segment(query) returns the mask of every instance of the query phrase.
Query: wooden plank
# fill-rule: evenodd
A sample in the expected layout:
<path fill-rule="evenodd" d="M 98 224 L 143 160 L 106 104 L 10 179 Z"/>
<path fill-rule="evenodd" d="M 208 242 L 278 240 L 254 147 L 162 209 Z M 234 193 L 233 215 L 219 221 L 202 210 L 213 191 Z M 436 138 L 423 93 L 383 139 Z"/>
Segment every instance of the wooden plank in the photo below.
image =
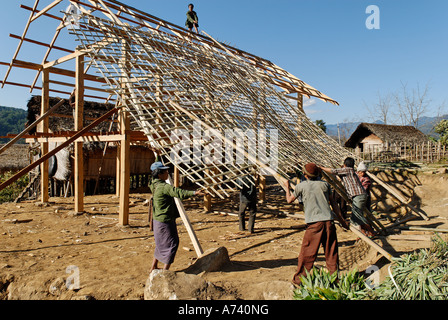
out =
<path fill-rule="evenodd" d="M 80 213 L 84 211 L 84 171 L 83 142 L 75 142 L 75 148 L 74 155 L 75 153 L 74 168 L 74 190 L 75 212 Z M 84 56 L 78 56 L 76 60 L 76 78 L 75 101 L 75 117 L 74 122 L 75 130 L 78 131 L 84 127 L 84 78 Z"/>
<path fill-rule="evenodd" d="M 174 198 L 180 215 L 184 225 L 191 240 L 194 247 L 196 253 L 198 257 L 202 256 L 204 252 L 202 248 L 195 232 L 183 205 L 182 201 L 178 198 Z M 168 180 L 169 184 L 173 185 L 173 181 L 171 177 L 169 176 Z"/>
<path fill-rule="evenodd" d="M 399 226 L 400 229 L 407 230 L 424 231 L 431 232 L 435 232 L 448 233 L 448 229 L 440 228 L 423 227 L 415 226 Z"/>
<path fill-rule="evenodd" d="M 353 226 L 350 226 L 350 230 L 354 233 L 378 252 L 380 253 L 386 258 L 390 261 L 392 261 L 393 256 L 388 252 L 380 246 L 375 242 L 366 236 L 359 230 Z"/>
<path fill-rule="evenodd" d="M 43 66 L 39 64 L 34 63 L 20 60 L 14 60 L 12 61 L 13 67 L 15 67 L 34 70 L 42 70 Z M 74 78 L 76 77 L 76 72 L 69 70 L 53 67 L 49 68 L 48 68 L 50 73 L 55 74 L 66 76 Z M 107 82 L 103 79 L 93 75 L 85 74 L 84 76 L 84 80 L 85 80 L 102 83 L 106 83 Z M 8 65 L 8 64 L 4 62 L 0 62 L 0 65 Z"/>

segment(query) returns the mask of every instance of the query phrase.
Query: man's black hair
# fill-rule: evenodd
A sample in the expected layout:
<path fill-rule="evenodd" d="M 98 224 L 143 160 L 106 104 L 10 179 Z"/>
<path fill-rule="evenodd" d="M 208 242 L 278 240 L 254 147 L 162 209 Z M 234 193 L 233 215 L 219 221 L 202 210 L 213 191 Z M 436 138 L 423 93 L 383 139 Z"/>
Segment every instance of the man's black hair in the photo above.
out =
<path fill-rule="evenodd" d="M 355 160 L 353 158 L 349 157 L 348 157 L 344 160 L 344 164 L 347 168 L 348 167 L 354 168 L 355 162 Z"/>
<path fill-rule="evenodd" d="M 154 179 L 157 179 L 159 175 L 159 174 L 163 174 L 164 172 L 165 171 L 169 169 L 157 169 L 155 170 L 154 170 L 151 174 Z"/>

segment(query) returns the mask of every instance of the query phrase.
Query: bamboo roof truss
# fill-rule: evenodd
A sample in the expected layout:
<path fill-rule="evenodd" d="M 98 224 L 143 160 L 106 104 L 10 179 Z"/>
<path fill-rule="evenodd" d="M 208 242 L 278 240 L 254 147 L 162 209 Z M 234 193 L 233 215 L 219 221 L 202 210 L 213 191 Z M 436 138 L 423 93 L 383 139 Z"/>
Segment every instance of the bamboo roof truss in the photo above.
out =
<path fill-rule="evenodd" d="M 295 105 L 279 89 L 280 78 L 272 77 L 273 71 L 258 67 L 267 63 L 261 58 L 259 63 L 254 63 L 254 56 L 249 57 L 238 51 L 232 51 L 209 36 L 204 38 L 186 32 L 173 34 L 138 23 L 134 25 L 114 19 L 107 19 L 84 12 L 81 16 L 66 18 L 79 20 L 79 28 L 69 29 L 79 42 L 78 50 L 86 52 L 90 63 L 108 84 L 108 89 L 113 91 L 142 131 L 149 136 L 160 135 L 152 140 L 153 146 L 164 151 L 167 158 L 176 151 L 178 141 L 167 141 L 166 136 L 170 136 L 174 129 L 193 134 L 198 121 L 208 127 L 215 128 L 225 136 L 226 130 L 238 130 L 245 135 L 244 151 L 258 144 L 260 129 L 267 129 L 266 146 L 272 146 L 275 141 L 271 139 L 269 129 L 276 129 L 278 133 L 278 150 L 270 150 L 266 156 L 278 156 L 278 174 L 285 176 L 292 170 L 300 170 L 303 163 L 311 161 L 327 165 L 336 165 L 349 153 L 326 135 Z M 260 162 L 252 161 L 242 164 L 236 161 L 204 164 L 204 158 L 192 152 L 192 162 L 196 165 L 175 163 L 181 173 L 192 181 L 221 197 L 229 195 L 226 190 L 237 189 L 236 178 L 247 174 L 247 169 L 253 166 L 261 167 Z M 301 93 L 311 94 L 313 89 L 300 81 Z M 190 151 L 195 148 L 194 140 L 191 139 Z M 238 150 L 230 157 L 236 160 Z M 183 108 L 192 114 L 182 112 Z"/>
<path fill-rule="evenodd" d="M 268 158 L 278 158 L 276 174 L 285 177 L 289 172 L 299 170 L 305 162 L 314 162 L 325 165 L 337 165 L 348 153 L 310 121 L 294 99 L 297 94 L 320 99 L 337 105 L 337 102 L 270 61 L 217 41 L 205 32 L 194 34 L 181 27 L 114 0 L 55 0 L 38 11 L 39 0 L 31 7 L 21 6 L 30 12 L 30 16 L 20 40 L 19 45 L 9 66 L 2 84 L 14 84 L 37 89 L 36 82 L 43 68 L 62 76 L 74 77 L 76 73 L 58 67 L 81 55 L 85 55 L 85 80 L 96 81 L 85 88 L 87 97 L 115 101 L 126 108 L 133 121 L 146 136 L 153 146 L 161 150 L 168 160 L 173 152 L 178 153 L 179 143 L 168 139 L 173 132 L 189 132 L 192 138 L 198 124 L 215 129 L 225 137 L 225 133 L 232 130 L 238 137 L 222 141 L 225 146 L 243 144 L 239 149 L 222 151 L 205 135 L 198 140 L 192 139 L 190 147 L 193 151 L 202 146 L 209 153 L 217 152 L 236 160 L 230 163 L 224 161 L 208 163 L 198 152 L 192 152 L 192 163 L 174 164 L 184 176 L 221 198 L 229 195 L 229 190 L 237 190 L 236 178 L 245 175 L 251 167 L 264 167 Z M 27 38 L 28 28 L 42 19 L 56 20 L 58 24 L 50 43 Z M 42 59 L 35 62 L 25 62 L 17 59 L 23 42 L 47 48 Z M 7 82 L 12 68 L 24 68 L 37 71 L 31 84 L 22 84 Z M 56 44 L 63 34 L 70 33 L 79 45 L 72 50 Z M 62 91 L 59 87 L 70 87 L 71 82 L 51 79 L 49 91 L 72 95 L 73 91 Z M 260 158 L 248 160 L 247 156 L 260 141 L 267 150 Z M 66 54 L 53 61 L 46 60 L 54 50 Z M 76 6 L 76 12 L 66 13 L 61 6 Z M 277 141 L 278 149 L 270 149 Z M 102 83 L 102 89 L 95 86 Z M 237 161 L 246 158 L 244 163 Z"/>

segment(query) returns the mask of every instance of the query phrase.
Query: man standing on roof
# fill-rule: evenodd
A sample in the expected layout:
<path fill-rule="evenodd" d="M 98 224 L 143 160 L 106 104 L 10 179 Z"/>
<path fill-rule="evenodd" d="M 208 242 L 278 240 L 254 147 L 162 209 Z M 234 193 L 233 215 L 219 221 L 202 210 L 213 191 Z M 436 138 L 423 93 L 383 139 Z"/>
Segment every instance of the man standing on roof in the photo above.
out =
<path fill-rule="evenodd" d="M 199 25 L 198 24 L 198 18 L 197 13 L 192 9 L 194 9 L 194 5 L 193 4 L 189 4 L 188 6 L 189 10 L 186 15 L 187 15 L 187 20 L 185 24 L 187 28 L 191 31 L 192 31 L 193 26 L 197 34 L 198 32 L 199 34 L 198 30 Z"/>

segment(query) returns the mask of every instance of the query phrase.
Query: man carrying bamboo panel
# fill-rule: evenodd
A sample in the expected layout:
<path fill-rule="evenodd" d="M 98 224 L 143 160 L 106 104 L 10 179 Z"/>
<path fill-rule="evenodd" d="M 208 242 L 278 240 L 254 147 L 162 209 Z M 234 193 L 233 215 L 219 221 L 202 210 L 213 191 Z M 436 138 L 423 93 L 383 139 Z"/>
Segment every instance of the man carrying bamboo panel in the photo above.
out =
<path fill-rule="evenodd" d="M 289 181 L 285 181 L 286 199 L 288 203 L 293 203 L 297 197 L 302 197 L 304 206 L 305 220 L 307 226 L 303 240 L 301 250 L 298 259 L 298 266 L 293 278 L 293 283 L 300 285 L 301 281 L 301 276 L 305 276 L 306 272 L 311 270 L 317 257 L 318 251 L 321 244 L 323 245 L 327 268 L 331 274 L 339 271 L 339 266 L 338 243 L 334 219 L 336 218 L 345 229 L 349 228 L 348 224 L 342 217 L 338 206 L 332 196 L 330 183 L 320 180 L 319 175 L 320 171 L 317 165 L 313 163 L 309 163 L 304 166 L 303 172 L 306 179 L 296 186 L 294 191 L 291 195 Z"/>
<path fill-rule="evenodd" d="M 198 31 L 199 26 L 198 23 L 198 18 L 197 13 L 192 9 L 194 9 L 194 5 L 193 4 L 189 4 L 188 6 L 189 10 L 186 15 L 187 15 L 187 20 L 185 24 L 187 28 L 188 28 L 191 32 L 194 26 L 194 30 L 195 28 L 196 33 L 200 33 Z"/>
<path fill-rule="evenodd" d="M 189 191 L 174 187 L 167 183 L 169 173 L 168 168 L 160 162 L 156 162 L 151 165 L 152 179 L 150 183 L 150 187 L 152 194 L 152 204 L 153 208 L 152 217 L 155 245 L 154 258 L 151 270 L 158 269 L 158 262 L 160 261 L 165 264 L 163 269 L 168 270 L 174 261 L 179 245 L 179 238 L 177 229 L 176 220 L 180 216 L 175 201 L 175 197 L 182 200 L 194 196 L 203 196 L 205 192 L 199 191 Z"/>
<path fill-rule="evenodd" d="M 351 223 L 360 227 L 361 231 L 367 236 L 371 237 L 375 236 L 375 233 L 364 215 L 364 209 L 366 208 L 367 198 L 367 193 L 354 169 L 355 160 L 348 156 L 344 161 L 343 167 L 335 169 L 320 167 L 324 172 L 336 175 L 340 177 L 349 197 L 352 201 L 352 206 Z"/>

